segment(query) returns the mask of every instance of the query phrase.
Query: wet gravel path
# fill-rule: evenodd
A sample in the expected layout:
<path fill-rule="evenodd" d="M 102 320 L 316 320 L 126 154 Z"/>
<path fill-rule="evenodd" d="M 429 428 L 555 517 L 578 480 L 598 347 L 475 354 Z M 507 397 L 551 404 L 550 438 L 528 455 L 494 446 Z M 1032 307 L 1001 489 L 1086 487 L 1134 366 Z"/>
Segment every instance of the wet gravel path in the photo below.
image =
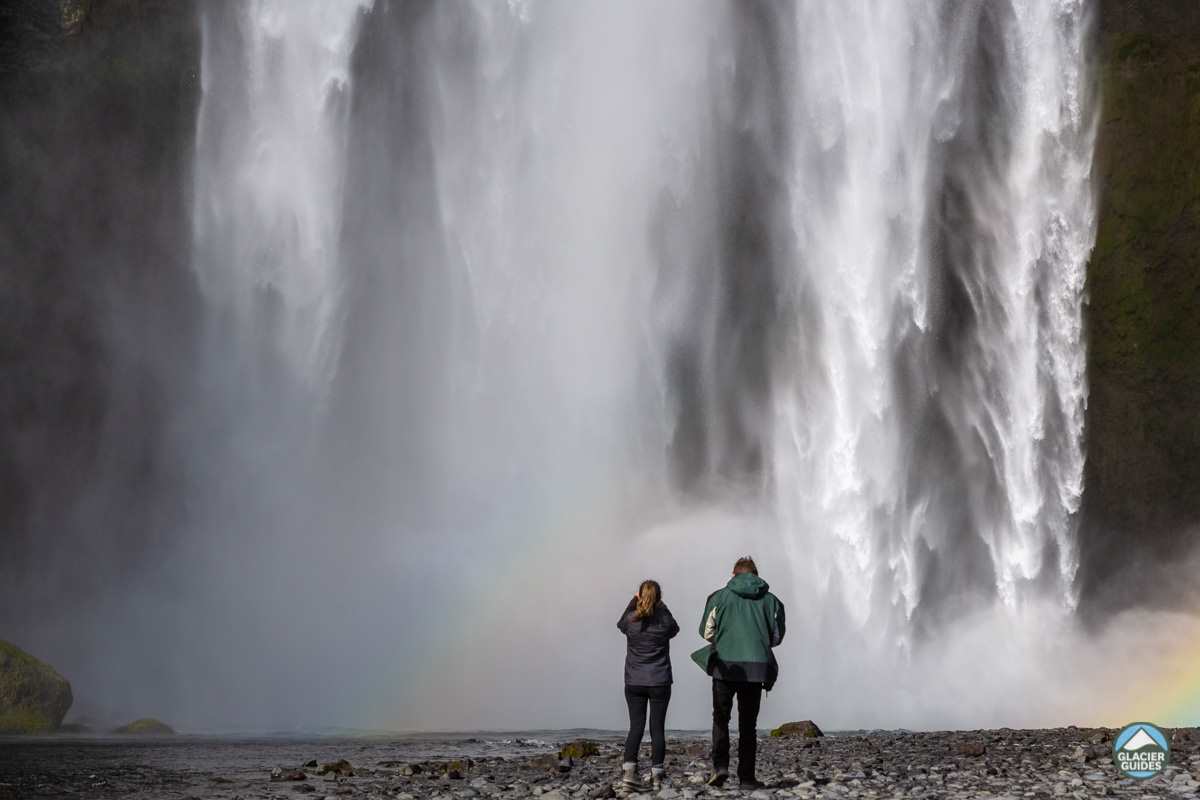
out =
<path fill-rule="evenodd" d="M 564 761 L 555 752 L 509 757 L 415 759 L 404 756 L 404 742 L 327 739 L 314 742 L 187 739 L 150 741 L 14 739 L 0 741 L 0 800 L 23 798 L 213 798 L 217 800 L 293 800 L 297 798 L 393 798 L 543 798 L 659 797 L 668 800 L 715 797 L 888 798 L 989 798 L 1200 797 L 1200 729 L 1173 731 L 1171 762 L 1163 775 L 1147 782 L 1120 778 L 1110 758 L 1113 729 L 1046 729 L 961 732 L 878 732 L 811 739 L 760 739 L 759 777 L 767 787 L 745 792 L 733 780 L 720 790 L 705 786 L 707 745 L 697 740 L 672 743 L 668 756 L 669 783 L 660 791 L 628 792 L 618 785 L 620 755 L 616 737 L 598 739 L 596 755 Z"/>

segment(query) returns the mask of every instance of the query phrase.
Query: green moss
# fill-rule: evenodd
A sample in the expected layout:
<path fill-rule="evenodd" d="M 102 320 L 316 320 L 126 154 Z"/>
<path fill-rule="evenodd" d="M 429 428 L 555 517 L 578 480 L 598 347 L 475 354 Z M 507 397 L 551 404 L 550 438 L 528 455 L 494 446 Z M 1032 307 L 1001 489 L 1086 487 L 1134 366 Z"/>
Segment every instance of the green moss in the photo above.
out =
<path fill-rule="evenodd" d="M 171 727 L 156 719 L 150 718 L 143 718 L 113 730 L 115 734 L 128 735 L 157 736 L 168 735 L 174 735 L 175 731 Z"/>
<path fill-rule="evenodd" d="M 0 641 L 0 733 L 26 734 L 52 731 L 58 728 L 72 702 L 71 685 L 50 666 L 8 642 Z"/>
<path fill-rule="evenodd" d="M 582 759 L 594 756 L 599 754 L 599 747 L 595 742 L 584 739 L 580 739 L 565 744 L 560 751 L 560 758 Z"/>
<path fill-rule="evenodd" d="M 817 725 L 810 720 L 804 720 L 797 722 L 791 722 L 785 723 L 770 731 L 770 736 L 778 738 L 785 737 L 819 738 L 825 736 Z"/>
<path fill-rule="evenodd" d="M 1115 45 L 1115 57 L 1118 62 L 1132 62 L 1143 63 L 1152 61 L 1162 53 L 1162 45 L 1154 36 L 1141 32 L 1132 32 L 1118 35 Z"/>
<path fill-rule="evenodd" d="M 0 733 L 11 734 L 33 734 L 48 733 L 53 731 L 57 728 L 46 715 L 27 709 L 20 708 L 0 711 Z"/>

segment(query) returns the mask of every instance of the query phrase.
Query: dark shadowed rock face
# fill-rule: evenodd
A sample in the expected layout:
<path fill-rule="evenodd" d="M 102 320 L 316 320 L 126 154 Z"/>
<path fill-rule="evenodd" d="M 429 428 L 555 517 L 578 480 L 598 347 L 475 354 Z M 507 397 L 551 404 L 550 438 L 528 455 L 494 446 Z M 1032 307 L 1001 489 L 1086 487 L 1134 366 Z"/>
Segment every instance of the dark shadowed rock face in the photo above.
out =
<path fill-rule="evenodd" d="M 0 640 L 0 733 L 39 733 L 53 731 L 59 727 L 73 700 L 70 683 L 51 667 L 9 643 Z"/>
<path fill-rule="evenodd" d="M 1101 102 L 1095 170 L 1099 196 L 1098 238 L 1088 272 L 1089 395 L 1087 417 L 1087 451 L 1080 575 L 1084 611 L 1109 611 L 1115 605 L 1146 601 L 1135 577 L 1163 563 L 1178 559 L 1193 545 L 1200 518 L 1200 312 L 1200 4 L 1159 0 L 1106 0 L 1101 3 L 1097 49 Z"/>
<path fill-rule="evenodd" d="M 171 470 L 161 448 L 171 402 L 172 370 L 188 359 L 197 295 L 190 270 L 190 211 L 186 200 L 199 91 L 199 31 L 193 3 L 167 0 L 7 0 L 0 5 L 0 287 L 0 524 L 4 534 L 4 557 L 0 559 L 0 630 L 21 641 L 35 641 L 41 624 L 77 602 L 86 609 L 89 599 L 139 564 L 147 545 L 176 531 L 167 475 Z M 56 558 L 51 553 L 83 553 L 99 536 L 117 564 L 117 573 L 100 570 L 88 557 Z M 72 586 L 72 592 L 46 590 L 53 586 Z"/>

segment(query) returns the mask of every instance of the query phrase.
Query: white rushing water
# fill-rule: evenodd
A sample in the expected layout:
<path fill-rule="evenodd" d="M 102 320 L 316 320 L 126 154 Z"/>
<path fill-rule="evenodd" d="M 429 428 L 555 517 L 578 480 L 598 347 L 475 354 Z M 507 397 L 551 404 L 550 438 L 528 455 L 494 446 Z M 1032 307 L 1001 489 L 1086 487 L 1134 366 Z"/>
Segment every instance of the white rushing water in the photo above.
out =
<path fill-rule="evenodd" d="M 202 102 L 199 112 L 194 205 L 195 264 L 208 297 L 251 335 L 269 338 L 304 381 L 319 384 L 327 378 L 338 348 L 335 319 L 344 280 L 338 269 L 346 151 L 350 62 L 361 14 L 370 0 L 254 0 L 229 7 L 203 7 Z"/>
<path fill-rule="evenodd" d="M 261 456 L 241 489 L 264 506 L 256 525 L 286 505 L 286 522 L 337 519 L 336 542 L 370 558 L 344 562 L 366 607 L 430 603 L 447 621 L 496 617 L 455 643 L 382 613 L 370 625 L 392 625 L 405 646 L 374 661 L 411 658 L 433 677 L 404 686 L 405 725 L 555 724 L 557 717 L 519 720 L 523 694 L 494 699 L 495 720 L 450 713 L 523 669 L 488 654 L 522 634 L 559 667 L 584 669 L 603 644 L 549 645 L 609 616 L 591 608 L 616 579 L 654 569 L 691 600 L 745 548 L 785 555 L 791 570 L 773 569 L 780 595 L 808 611 L 793 635 L 808 645 L 830 619 L 894 653 L 942 622 L 999 608 L 1008 628 L 1048 607 L 1070 615 L 1077 566 L 1075 526 L 1082 492 L 1085 349 L 1082 334 L 1083 279 L 1095 229 L 1091 174 L 1095 110 L 1086 68 L 1089 24 L 1084 0 L 798 2 L 793 4 L 592 2 L 389 3 L 265 0 L 206 8 L 194 195 L 196 266 L 217 326 L 234 321 L 221 358 L 241 366 L 209 384 L 238 436 L 290 437 L 280 409 L 308 396 L 323 437 L 309 470 L 294 471 L 295 449 Z M 511 602 L 558 610 L 562 623 L 507 618 Z M 879 712 L 877 724 L 906 724 L 923 714 L 920 703 Z M 426 699 L 429 685 L 463 692 L 451 709 Z M 265 535 L 256 528 L 229 545 L 246 556 Z M 363 685 L 388 685 L 390 672 L 367 665 Z M 260 376 L 257 391 L 225 395 L 248 374 Z M 697 584 L 701 554 L 722 565 Z M 879 674 L 850 670 L 845 686 Z"/>
<path fill-rule="evenodd" d="M 775 486 L 794 552 L 808 579 L 825 584 L 835 575 L 859 623 L 895 602 L 910 617 L 921 600 L 923 551 L 944 552 L 957 540 L 978 536 L 986 546 L 998 594 L 1009 605 L 1048 568 L 1061 600 L 1070 606 L 1075 568 L 1075 517 L 1082 492 L 1085 356 L 1082 334 L 1083 281 L 1095 227 L 1090 175 L 1094 133 L 1085 71 L 1086 20 L 1083 2 L 992 4 L 992 42 L 981 41 L 980 13 L 954 13 L 939 3 L 802 3 L 797 8 L 799 99 L 793 125 L 797 154 L 791 177 L 791 212 L 800 245 L 789 287 L 809 297 L 810 316 L 799 315 L 775 396 Z M 936 458 L 947 472 L 921 475 L 929 463 L 922 449 L 951 448 Z M 970 322 L 956 329 L 945 321 L 951 301 Z M 990 74 L 978 75 L 980 59 L 989 59 Z M 946 211 L 947 192 L 957 207 Z M 947 281 L 959 292 L 947 298 Z"/>

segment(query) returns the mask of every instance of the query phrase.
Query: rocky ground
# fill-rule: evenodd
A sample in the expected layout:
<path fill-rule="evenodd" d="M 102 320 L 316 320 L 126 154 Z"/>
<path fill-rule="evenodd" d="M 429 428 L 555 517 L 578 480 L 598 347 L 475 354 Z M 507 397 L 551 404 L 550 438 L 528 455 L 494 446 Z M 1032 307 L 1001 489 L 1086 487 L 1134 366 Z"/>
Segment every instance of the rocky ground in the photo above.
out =
<path fill-rule="evenodd" d="M 412 761 L 387 758 L 387 745 L 358 746 L 354 741 L 331 741 L 312 746 L 222 743 L 202 740 L 172 745 L 170 758 L 120 742 L 8 740 L 0 742 L 0 800 L 30 797 L 286 799 L 303 798 L 446 798 L 573 798 L 642 797 L 677 798 L 740 797 L 866 798 L 1173 797 L 1200 796 L 1200 730 L 1175 731 L 1171 762 L 1163 776 L 1144 782 L 1119 778 L 1110 758 L 1113 730 L 1068 728 L 1052 730 L 1006 730 L 941 733 L 880 732 L 812 738 L 761 738 L 759 776 L 769 788 L 744 793 L 733 784 L 719 791 L 705 787 L 707 744 L 698 740 L 674 743 L 668 759 L 670 784 L 659 793 L 627 794 L 616 785 L 620 759 L 617 739 L 599 740 L 594 755 L 561 760 L 556 752 L 513 758 Z M 304 750 L 312 751 L 313 759 L 300 761 Z M 344 757 L 322 761 L 341 752 Z"/>

